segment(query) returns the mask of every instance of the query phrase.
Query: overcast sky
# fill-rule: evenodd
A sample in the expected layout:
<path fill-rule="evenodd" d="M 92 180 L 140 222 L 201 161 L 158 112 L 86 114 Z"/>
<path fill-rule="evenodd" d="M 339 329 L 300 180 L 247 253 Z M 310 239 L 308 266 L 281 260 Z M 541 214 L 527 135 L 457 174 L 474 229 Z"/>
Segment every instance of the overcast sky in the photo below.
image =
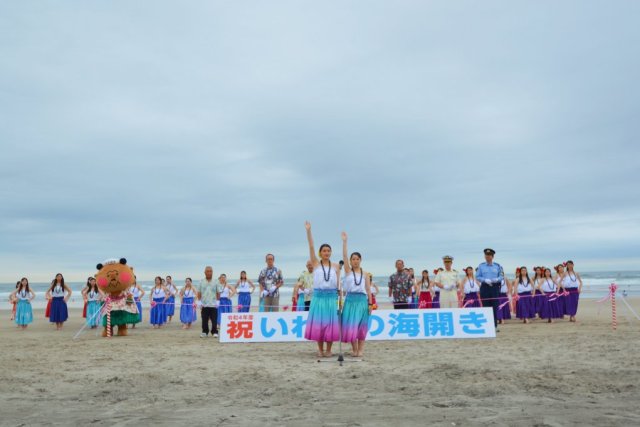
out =
<path fill-rule="evenodd" d="M 492 247 L 509 273 L 517 265 L 551 264 L 574 258 L 577 271 L 640 269 L 640 117 L 640 1 L 399 2 L 367 1 L 306 2 L 18 1 L 0 3 L 0 281 L 12 281 L 26 274 L 32 281 L 49 280 L 57 271 L 76 281 L 94 273 L 95 264 L 108 258 L 126 257 L 143 279 L 166 274 L 200 277 L 205 264 L 234 276 L 244 268 L 255 278 L 267 252 L 273 252 L 286 277 L 297 276 L 308 256 L 303 221 L 311 220 L 317 243 L 329 242 L 338 260 L 341 230 L 350 233 L 350 250 L 362 251 L 364 267 L 376 274 L 392 273 L 396 257 L 417 269 L 438 267 L 444 254 L 454 255 L 457 268 L 483 261 L 482 248 Z"/>

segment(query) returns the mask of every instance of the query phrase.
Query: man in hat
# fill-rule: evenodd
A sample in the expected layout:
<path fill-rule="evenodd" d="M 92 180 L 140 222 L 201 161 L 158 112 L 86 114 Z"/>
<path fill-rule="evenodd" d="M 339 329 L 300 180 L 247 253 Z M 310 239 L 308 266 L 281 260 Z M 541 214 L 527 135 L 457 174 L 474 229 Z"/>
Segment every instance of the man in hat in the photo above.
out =
<path fill-rule="evenodd" d="M 453 258 L 452 256 L 447 255 L 443 257 L 444 269 L 437 274 L 434 280 L 437 287 L 440 288 L 440 308 L 459 308 L 457 289 L 458 291 L 458 272 L 452 268 Z"/>
<path fill-rule="evenodd" d="M 485 262 L 480 264 L 476 270 L 476 278 L 480 283 L 480 296 L 484 307 L 492 307 L 493 311 L 495 328 L 497 332 L 497 316 L 501 284 L 504 277 L 504 273 L 502 267 L 497 263 L 493 262 L 495 250 L 488 248 L 484 250 Z"/>

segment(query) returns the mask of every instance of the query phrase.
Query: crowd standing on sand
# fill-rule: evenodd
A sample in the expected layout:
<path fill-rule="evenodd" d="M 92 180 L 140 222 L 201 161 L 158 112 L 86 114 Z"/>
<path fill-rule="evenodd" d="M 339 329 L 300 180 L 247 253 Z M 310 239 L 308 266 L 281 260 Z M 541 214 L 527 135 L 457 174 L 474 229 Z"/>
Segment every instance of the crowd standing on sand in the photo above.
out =
<path fill-rule="evenodd" d="M 493 310 L 496 326 L 514 318 L 526 324 L 537 318 L 550 323 L 568 316 L 569 322 L 575 322 L 583 283 L 571 260 L 550 268 L 539 266 L 533 267 L 531 276 L 526 266 L 516 267 L 514 280 L 506 278 L 502 266 L 494 261 L 495 251 L 487 247 L 484 251 L 485 261 L 476 268 L 469 266 L 463 269 L 461 274 L 453 268 L 454 257 L 447 255 L 442 258 L 443 266 L 433 271 L 433 278 L 426 268 L 417 279 L 413 269 L 405 267 L 403 260 L 397 260 L 388 281 L 388 295 L 394 309 L 420 309 L 489 307 Z M 331 262 L 332 247 L 324 242 L 316 253 L 310 222 L 305 222 L 310 258 L 293 287 L 291 306 L 292 311 L 309 311 L 304 338 L 317 342 L 318 357 L 331 357 L 333 343 L 339 340 L 352 345 L 352 356 L 363 357 L 369 316 L 378 306 L 376 298 L 380 288 L 373 281 L 373 275 L 362 268 L 363 255 L 359 252 L 348 253 L 348 235 L 342 232 L 342 259 L 339 263 Z M 155 277 L 153 288 L 149 292 L 149 322 L 155 330 L 172 322 L 178 308 L 182 329 L 189 330 L 198 319 L 198 310 L 201 318 L 201 337 L 218 337 L 222 314 L 234 312 L 245 313 L 251 310 L 254 292 L 258 291 L 258 312 L 277 312 L 290 306 L 280 306 L 280 290 L 284 283 L 282 271 L 275 266 L 275 255 L 268 253 L 265 258 L 266 267 L 260 271 L 256 285 L 243 270 L 235 283 L 229 283 L 226 274 L 221 274 L 214 280 L 212 266 L 204 267 L 204 277 L 195 284 L 188 276 L 180 288 L 175 285 L 171 276 Z M 47 300 L 45 316 L 60 331 L 68 318 L 68 302 L 73 292 L 65 282 L 63 275 L 58 272 L 44 295 Z M 24 276 L 9 297 L 12 307 L 12 319 L 22 331 L 35 320 L 31 303 L 36 296 Z M 83 315 L 87 327 L 94 329 L 100 325 L 103 305 L 108 296 L 97 285 L 95 277 L 89 277 L 81 293 L 84 303 Z M 134 278 L 126 293 L 137 305 L 137 317 L 132 327 L 143 320 L 143 298 L 146 293 Z M 233 306 L 232 299 L 237 294 L 238 304 Z"/>

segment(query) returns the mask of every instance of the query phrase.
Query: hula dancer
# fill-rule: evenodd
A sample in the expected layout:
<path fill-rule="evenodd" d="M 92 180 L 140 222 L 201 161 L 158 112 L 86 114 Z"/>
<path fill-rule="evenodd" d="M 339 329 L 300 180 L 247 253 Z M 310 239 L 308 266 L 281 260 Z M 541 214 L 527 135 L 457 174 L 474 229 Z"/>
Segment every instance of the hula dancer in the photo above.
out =
<path fill-rule="evenodd" d="M 423 309 L 432 309 L 432 286 L 430 281 L 429 274 L 428 270 L 423 270 L 421 274 L 421 278 L 418 283 L 419 293 L 419 299 L 418 308 Z"/>
<path fill-rule="evenodd" d="M 540 312 L 540 319 L 548 319 L 548 323 L 553 323 L 553 319 L 561 318 L 562 316 L 558 302 L 557 285 L 553 280 L 551 270 L 547 267 L 544 271 L 544 277 L 539 285 L 539 289 L 545 296 L 541 298 L 542 302 Z"/>
<path fill-rule="evenodd" d="M 9 301 L 12 305 L 11 317 L 10 320 L 14 322 L 17 308 L 17 300 L 15 296 L 15 291 L 9 294 Z M 17 281 L 16 283 L 15 290 L 18 290 L 20 287 L 21 281 Z"/>
<path fill-rule="evenodd" d="M 185 278 L 185 286 L 181 289 L 179 294 L 181 298 L 180 316 L 180 320 L 183 325 L 181 329 L 190 329 L 193 322 L 197 321 L 197 316 L 195 308 L 195 301 L 196 293 L 192 285 L 192 278 Z"/>
<path fill-rule="evenodd" d="M 517 295 L 516 302 L 516 317 L 522 320 L 525 324 L 529 323 L 529 319 L 534 319 L 536 314 L 533 294 L 534 286 L 532 281 L 530 280 L 527 269 L 525 266 L 519 268 L 515 283 L 517 285 L 513 287 L 514 296 Z"/>
<path fill-rule="evenodd" d="M 509 280 L 504 277 L 502 279 L 498 301 L 498 308 L 497 315 L 499 324 L 503 324 L 505 320 L 511 319 L 511 309 L 509 300 L 509 296 L 511 292 L 510 284 Z"/>
<path fill-rule="evenodd" d="M 540 312 L 542 305 L 542 301 L 544 297 L 544 293 L 541 291 L 539 291 L 540 287 L 540 283 L 543 279 L 543 272 L 544 268 L 539 266 L 534 267 L 533 290 L 532 296 L 536 317 L 540 317 Z"/>
<path fill-rule="evenodd" d="M 246 313 L 250 311 L 251 303 L 251 295 L 255 290 L 255 286 L 251 280 L 247 279 L 246 271 L 242 271 L 240 274 L 240 278 L 236 285 L 235 289 L 238 295 L 238 313 Z"/>
<path fill-rule="evenodd" d="M 332 357 L 331 351 L 333 342 L 339 340 L 340 328 L 337 309 L 339 280 L 338 272 L 340 268 L 338 264 L 332 263 L 330 259 L 332 250 L 329 244 L 321 244 L 319 251 L 320 261 L 316 256 L 311 229 L 311 224 L 307 221 L 305 225 L 310 255 L 310 260 L 314 268 L 314 296 L 311 303 L 304 334 L 305 339 L 316 341 L 318 349 L 317 357 Z M 326 350 L 324 346 L 326 342 Z"/>
<path fill-rule="evenodd" d="M 570 322 L 576 322 L 576 316 L 578 308 L 579 298 L 583 284 L 580 275 L 574 271 L 574 262 L 570 260 L 566 262 L 566 268 L 567 270 L 561 280 L 562 285 L 569 295 L 565 297 L 565 313 L 570 316 Z"/>
<path fill-rule="evenodd" d="M 376 310 L 378 308 L 377 305 L 376 295 L 379 293 L 379 288 L 377 284 L 373 281 L 373 275 L 372 273 L 368 273 L 370 284 L 371 299 L 372 305 L 372 310 Z"/>
<path fill-rule="evenodd" d="M 165 287 L 169 295 L 166 305 L 166 309 L 167 323 L 171 322 L 173 317 L 175 314 L 175 297 L 178 292 L 178 290 L 173 283 L 171 276 L 166 276 L 166 283 Z"/>
<path fill-rule="evenodd" d="M 474 274 L 473 268 L 469 266 L 465 270 L 466 276 L 464 280 L 461 284 L 461 290 L 464 295 L 463 300 L 463 307 L 473 307 L 471 308 L 481 307 L 480 293 L 480 286 L 479 282 L 475 279 Z"/>
<path fill-rule="evenodd" d="M 369 275 L 361 267 L 361 253 L 355 252 L 348 256 L 347 245 L 347 235 L 344 231 L 341 236 L 343 241 L 343 258 L 345 270 L 345 276 L 343 290 L 346 294 L 346 298 L 344 304 L 342 312 L 342 342 L 352 344 L 352 357 L 363 357 L 364 347 L 367 334 L 369 317 L 371 313 L 373 305 L 370 287 L 370 282 Z"/>
<path fill-rule="evenodd" d="M 104 293 L 98 288 L 96 280 L 94 277 L 90 277 L 88 281 L 85 289 L 83 289 L 82 294 L 87 309 L 86 314 L 86 325 L 93 329 L 97 328 L 99 325 L 101 320 L 100 311 L 102 306 L 102 302 L 104 298 Z"/>
<path fill-rule="evenodd" d="M 235 294 L 234 288 L 227 284 L 226 274 L 222 274 L 219 279 L 220 286 L 219 299 L 219 304 L 217 316 L 217 321 L 218 329 L 220 328 L 221 320 L 221 315 L 224 313 L 232 313 L 232 303 L 231 299 Z"/>
<path fill-rule="evenodd" d="M 68 319 L 68 311 L 67 302 L 72 294 L 71 290 L 65 283 L 62 274 L 58 273 L 52 282 L 50 287 L 46 294 L 51 300 L 50 314 L 49 317 L 50 322 L 56 324 L 56 330 L 61 330 L 65 321 Z"/>
<path fill-rule="evenodd" d="M 18 284 L 18 288 L 11 293 L 12 298 L 16 303 L 15 323 L 17 324 L 20 329 L 24 330 L 33 320 L 33 312 L 31 302 L 35 297 L 35 293 L 30 289 L 28 279 L 23 277 Z"/>
<path fill-rule="evenodd" d="M 153 326 L 154 330 L 160 328 L 167 322 L 166 309 L 166 303 L 169 297 L 169 293 L 162 284 L 162 278 L 158 276 L 155 279 L 155 284 L 150 293 L 150 303 L 151 307 L 150 314 L 150 322 Z"/>
<path fill-rule="evenodd" d="M 145 293 L 144 289 L 137 283 L 137 278 L 134 274 L 134 284 L 129 288 L 129 292 L 133 297 L 137 307 L 138 315 L 138 320 L 139 324 L 143 320 L 142 313 L 142 307 L 141 300 L 143 296 L 144 298 Z M 136 324 L 132 324 L 132 328 L 136 328 Z"/>
<path fill-rule="evenodd" d="M 564 293 L 565 291 L 562 282 L 562 280 L 565 274 L 565 264 L 559 264 L 554 267 L 555 273 L 553 279 L 557 286 L 559 294 L 558 299 L 558 304 L 563 320 L 566 314 L 566 305 Z"/>

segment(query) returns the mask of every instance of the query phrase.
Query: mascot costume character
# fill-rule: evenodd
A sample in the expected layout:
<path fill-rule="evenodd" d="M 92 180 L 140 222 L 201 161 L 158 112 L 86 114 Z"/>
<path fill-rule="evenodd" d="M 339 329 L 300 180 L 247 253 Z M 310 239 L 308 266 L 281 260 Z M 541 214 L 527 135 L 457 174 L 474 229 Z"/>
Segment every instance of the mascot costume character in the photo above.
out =
<path fill-rule="evenodd" d="M 113 327 L 118 326 L 117 336 L 127 336 L 127 325 L 139 323 L 138 309 L 129 290 L 135 281 L 133 269 L 127 265 L 126 259 L 122 258 L 119 260 L 109 260 L 102 264 L 97 265 L 98 272 L 95 275 L 98 287 L 107 295 L 102 309 L 104 330 L 102 334 L 103 337 L 111 337 L 113 334 Z"/>

